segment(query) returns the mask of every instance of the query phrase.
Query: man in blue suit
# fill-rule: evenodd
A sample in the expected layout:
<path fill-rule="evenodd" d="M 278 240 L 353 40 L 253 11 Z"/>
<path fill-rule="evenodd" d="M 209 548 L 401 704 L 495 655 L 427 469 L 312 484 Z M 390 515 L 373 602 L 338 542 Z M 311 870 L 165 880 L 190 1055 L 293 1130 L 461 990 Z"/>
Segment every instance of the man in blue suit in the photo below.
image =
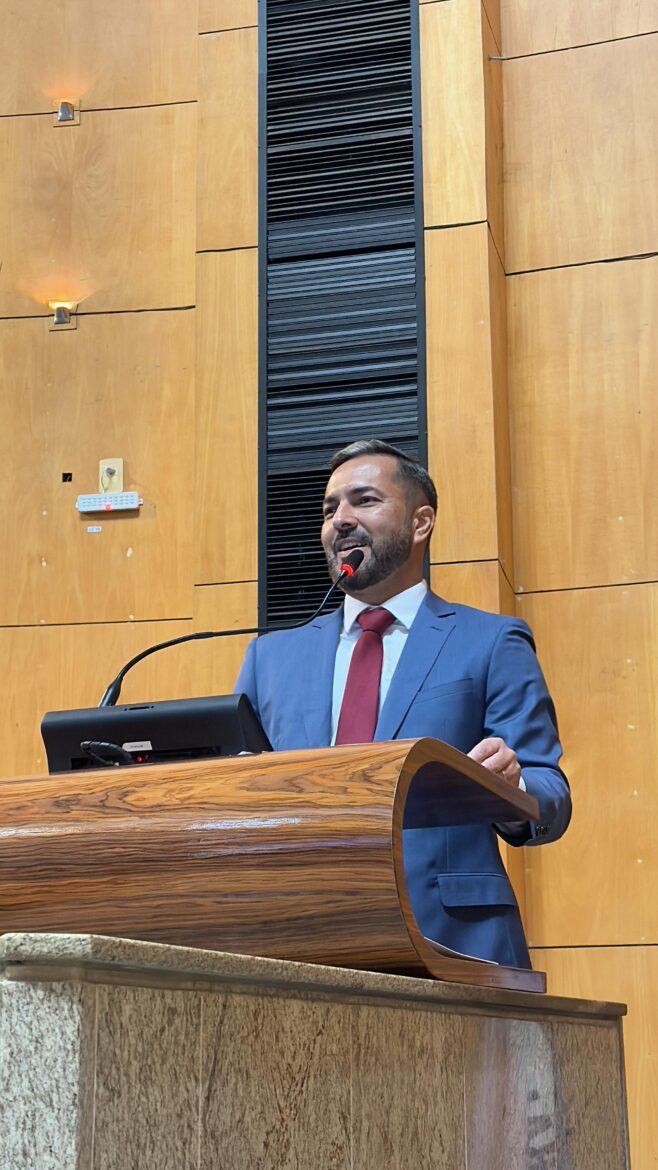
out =
<path fill-rule="evenodd" d="M 554 709 L 536 656 L 530 628 L 522 621 L 446 602 L 428 590 L 423 577 L 424 556 L 436 516 L 436 490 L 427 472 L 397 449 L 377 440 L 355 442 L 334 456 L 324 502 L 322 541 L 331 577 L 335 580 L 346 557 L 357 547 L 363 552 L 363 563 L 340 585 L 346 595 L 343 607 L 298 629 L 277 632 L 251 642 L 235 688 L 249 697 L 275 750 L 324 747 L 347 741 L 340 728 L 350 724 L 359 689 L 350 684 L 350 667 L 357 671 L 355 647 L 364 634 L 358 623 L 364 609 L 386 607 L 391 623 L 381 636 L 378 712 L 372 738 L 379 741 L 430 736 L 452 744 L 516 787 L 520 785 L 539 800 L 539 822 L 488 826 L 407 829 L 404 833 L 405 873 L 414 914 L 424 934 L 457 951 L 517 967 L 531 966 L 516 901 L 499 854 L 498 836 L 515 845 L 535 845 L 557 840 L 569 824 L 571 807 L 568 784 L 559 766 L 561 754 Z"/>

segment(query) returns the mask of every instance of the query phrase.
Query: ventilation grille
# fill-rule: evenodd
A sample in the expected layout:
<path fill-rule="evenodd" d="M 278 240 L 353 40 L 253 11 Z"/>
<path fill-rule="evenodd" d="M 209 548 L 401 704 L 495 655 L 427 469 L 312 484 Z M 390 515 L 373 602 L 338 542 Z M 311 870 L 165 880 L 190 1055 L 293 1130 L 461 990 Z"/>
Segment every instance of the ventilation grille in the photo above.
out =
<path fill-rule="evenodd" d="M 411 10 L 410 0 L 266 0 L 266 94 L 264 116 L 266 159 L 267 253 L 265 287 L 266 369 L 262 371 L 266 441 L 266 540 L 260 580 L 265 586 L 263 619 L 271 626 L 301 620 L 317 608 L 329 583 L 319 540 L 322 498 L 330 454 L 355 438 L 377 436 L 416 454 L 418 449 L 418 274 L 417 264 Z"/>

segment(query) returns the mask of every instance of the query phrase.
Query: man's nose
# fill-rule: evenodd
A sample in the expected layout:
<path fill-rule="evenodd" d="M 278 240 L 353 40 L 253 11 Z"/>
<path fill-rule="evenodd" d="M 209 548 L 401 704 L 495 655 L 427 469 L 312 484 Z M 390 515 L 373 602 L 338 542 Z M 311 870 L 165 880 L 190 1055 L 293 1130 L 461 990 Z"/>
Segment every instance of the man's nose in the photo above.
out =
<path fill-rule="evenodd" d="M 356 526 L 356 519 L 352 508 L 348 501 L 342 501 L 337 505 L 332 518 L 334 529 L 341 530 L 350 529 Z"/>

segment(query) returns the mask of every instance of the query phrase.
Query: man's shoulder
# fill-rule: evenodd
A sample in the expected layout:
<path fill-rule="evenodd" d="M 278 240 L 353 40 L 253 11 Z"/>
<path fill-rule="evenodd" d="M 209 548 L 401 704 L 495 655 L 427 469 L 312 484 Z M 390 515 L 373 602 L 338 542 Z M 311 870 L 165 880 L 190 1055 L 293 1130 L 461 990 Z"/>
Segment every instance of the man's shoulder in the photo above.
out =
<path fill-rule="evenodd" d="M 254 641 L 259 653 L 270 654 L 281 654 L 292 648 L 298 649 L 305 644 L 312 644 L 318 634 L 330 626 L 340 622 L 340 615 L 334 612 L 319 617 L 301 626 L 288 629 L 273 630 L 258 637 Z"/>
<path fill-rule="evenodd" d="M 468 632 L 476 632 L 493 640 L 507 632 L 516 632 L 526 637 L 531 636 L 530 628 L 524 620 L 513 615 L 501 614 L 460 603 L 450 602 L 428 590 L 426 604 L 439 616 L 448 618 L 452 616 L 457 626 Z"/>

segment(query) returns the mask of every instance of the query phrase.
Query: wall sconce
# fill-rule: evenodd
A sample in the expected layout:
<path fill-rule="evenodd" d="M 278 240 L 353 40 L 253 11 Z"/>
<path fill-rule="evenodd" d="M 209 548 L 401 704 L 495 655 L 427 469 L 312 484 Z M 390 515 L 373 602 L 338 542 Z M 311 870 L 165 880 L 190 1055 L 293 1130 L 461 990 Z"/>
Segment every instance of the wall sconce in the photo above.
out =
<path fill-rule="evenodd" d="M 53 316 L 49 326 L 49 331 L 71 330 L 77 328 L 77 318 L 74 314 L 77 309 L 77 303 L 73 302 L 52 301 L 48 303 L 49 307 L 53 312 Z"/>
<path fill-rule="evenodd" d="M 54 121 L 54 126 L 75 125 L 80 125 L 80 101 L 75 102 L 68 100 L 59 100 L 56 105 L 56 109 Z"/>

